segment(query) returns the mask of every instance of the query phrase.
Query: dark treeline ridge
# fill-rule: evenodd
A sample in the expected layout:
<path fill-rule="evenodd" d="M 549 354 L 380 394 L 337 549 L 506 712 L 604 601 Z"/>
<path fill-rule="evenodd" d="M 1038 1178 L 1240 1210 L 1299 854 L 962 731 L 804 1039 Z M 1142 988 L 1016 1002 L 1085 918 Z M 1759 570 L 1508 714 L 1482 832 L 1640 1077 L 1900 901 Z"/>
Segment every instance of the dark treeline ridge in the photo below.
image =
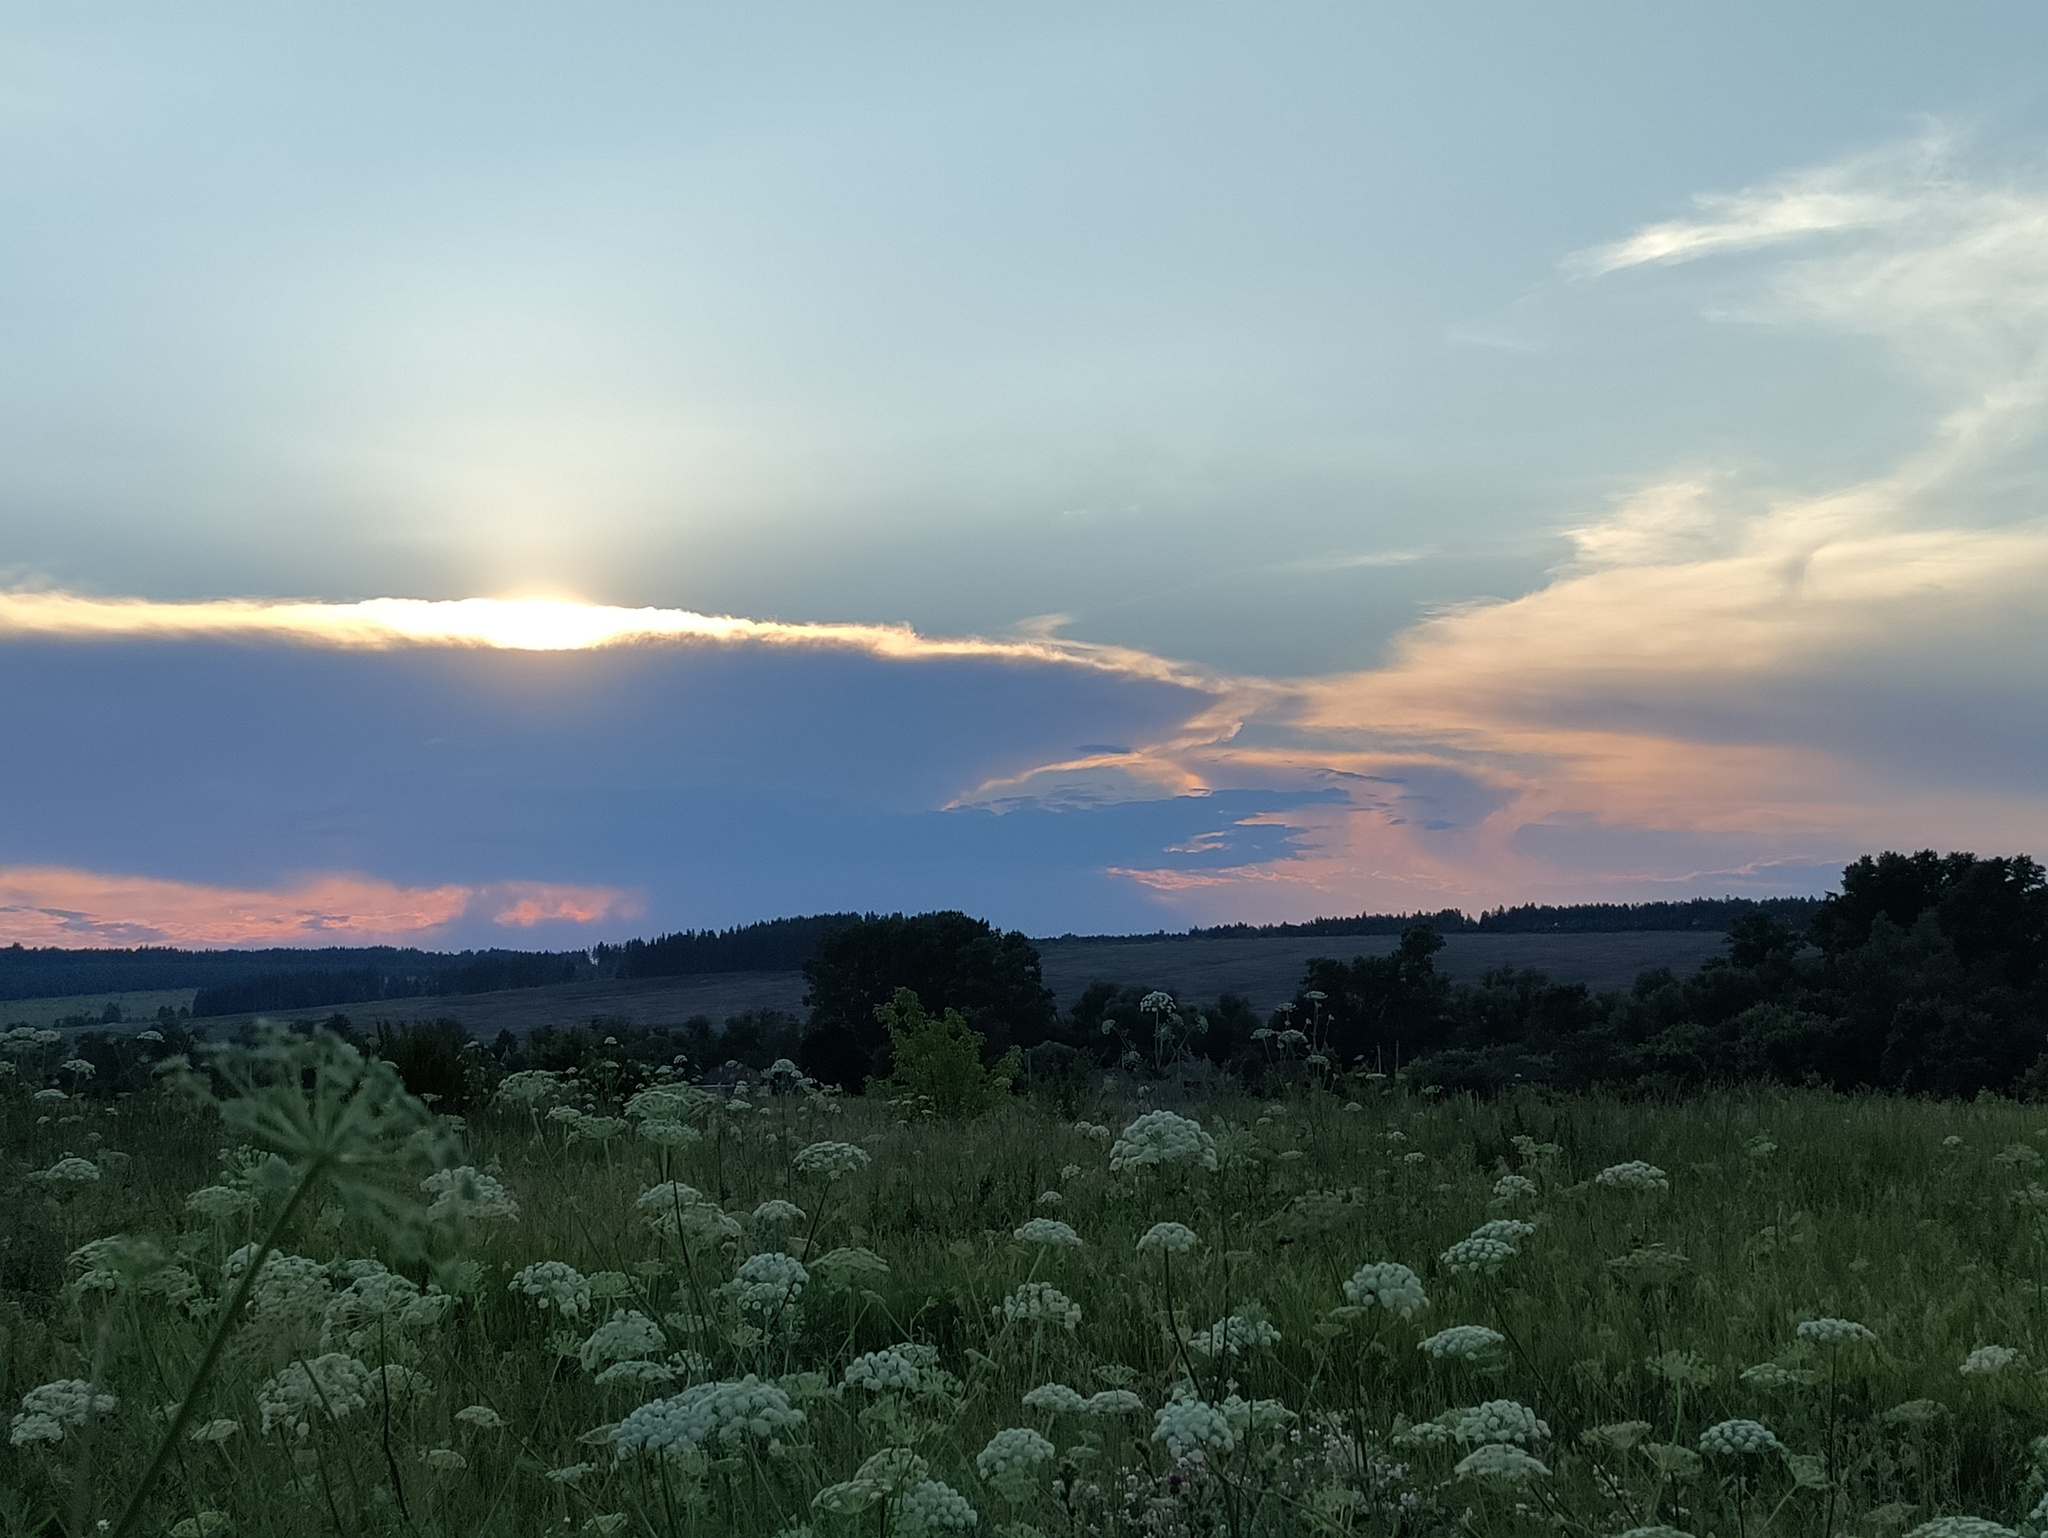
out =
<path fill-rule="evenodd" d="M 465 995 L 575 981 L 590 976 L 593 970 L 587 955 L 513 952 L 489 952 L 431 959 L 447 964 L 437 967 L 378 967 L 266 972 L 198 988 L 191 1010 L 194 1019 L 278 1010 L 368 1003 L 440 995 Z"/>
<path fill-rule="evenodd" d="M 1193 935 L 1205 937 L 1335 937 L 1397 935 L 1416 924 L 1425 924 L 1440 934 L 1477 933 L 1609 933 L 1660 931 L 1727 932 L 1738 919 L 1763 913 L 1791 926 L 1803 928 L 1820 909 L 1824 899 L 1791 897 L 1757 899 L 1729 896 L 1627 904 L 1523 905 L 1487 910 L 1474 917 L 1455 909 L 1399 915 L 1363 914 L 1351 917 L 1326 917 L 1299 923 L 1260 925 L 1235 924 L 1190 930 Z"/>
<path fill-rule="evenodd" d="M 257 1008 L 302 1007 L 281 1002 L 298 990 L 306 1005 L 534 985 L 591 975 L 589 959 L 583 952 L 553 953 L 498 950 L 439 953 L 399 947 L 334 947 L 317 949 L 187 950 L 165 947 L 122 949 L 28 948 L 17 945 L 0 948 L 0 1001 L 191 988 L 207 993 L 249 987 L 265 1001 L 242 1007 L 208 1009 L 211 1014 L 238 1013 Z M 385 990 L 376 994 L 362 991 L 371 985 Z"/>
<path fill-rule="evenodd" d="M 618 946 L 599 946 L 593 954 L 600 967 L 623 979 L 693 975 L 738 971 L 792 971 L 801 969 L 816 953 L 822 940 L 833 931 L 877 916 L 852 912 L 776 919 L 719 930 L 687 930 L 659 936 L 652 940 L 635 939 Z"/>

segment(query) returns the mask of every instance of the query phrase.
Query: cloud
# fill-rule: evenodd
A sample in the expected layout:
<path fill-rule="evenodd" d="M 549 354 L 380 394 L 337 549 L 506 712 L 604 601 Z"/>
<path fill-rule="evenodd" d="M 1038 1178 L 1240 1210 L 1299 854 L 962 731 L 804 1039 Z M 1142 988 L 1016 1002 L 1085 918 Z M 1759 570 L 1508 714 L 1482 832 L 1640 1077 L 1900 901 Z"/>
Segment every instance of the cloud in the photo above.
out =
<path fill-rule="evenodd" d="M 212 947 L 394 943 L 433 945 L 467 918 L 504 930 L 502 945 L 531 945 L 531 932 L 543 926 L 599 924 L 637 918 L 644 908 L 637 894 L 602 887 L 513 882 L 485 886 L 406 887 L 367 876 L 332 873 L 272 888 L 238 888 L 55 867 L 0 867 L 0 943 L 66 947 L 161 945 Z"/>
<path fill-rule="evenodd" d="M 1821 336 L 1875 338 L 1916 390 L 1924 423 L 1881 472 L 1838 483 L 1769 485 L 1754 466 L 1702 454 L 1559 523 L 1570 553 L 1534 592 L 1442 608 L 1405 632 L 1380 666 L 1308 679 L 1225 676 L 1148 652 L 1068 640 L 1050 615 L 999 638 L 925 636 L 905 626 L 812 624 L 537 600 L 153 603 L 26 591 L 0 596 L 0 690 L 21 740 L 54 745 L 120 737 L 122 750 L 0 757 L 8 855 L 45 870 L 128 870 L 269 900 L 290 924 L 389 912 L 460 938 L 621 924 L 620 892 L 645 892 L 650 928 L 831 908 L 963 906 L 1038 931 L 1522 901 L 1816 890 L 1841 860 L 1877 846 L 2048 848 L 2048 320 L 2048 186 L 1965 177 L 1946 148 L 1916 145 L 1704 201 L 1699 219 L 1639 230 L 1586 266 L 1606 273 L 1767 250 L 1717 313 Z M 9 903 L 45 933 L 161 927 L 142 887 L 121 901 L 74 901 L 61 886 Z M 396 896 L 293 902 L 291 872 L 369 871 Z"/>

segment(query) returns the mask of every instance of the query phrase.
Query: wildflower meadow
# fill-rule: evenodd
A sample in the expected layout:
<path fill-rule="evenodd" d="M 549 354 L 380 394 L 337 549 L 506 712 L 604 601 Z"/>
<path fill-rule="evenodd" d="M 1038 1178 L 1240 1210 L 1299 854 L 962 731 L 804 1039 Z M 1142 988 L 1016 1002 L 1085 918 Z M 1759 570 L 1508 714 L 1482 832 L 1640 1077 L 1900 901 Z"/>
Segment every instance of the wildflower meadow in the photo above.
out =
<path fill-rule="evenodd" d="M 139 1088 L 97 1094 L 53 1031 L 12 1032 L 1 1087 L 0 1353 L 9 1432 L 0 1452 L 0 1532 L 37 1535 L 848 1534 L 1589 1534 L 2038 1535 L 2048 1524 L 2048 1113 L 2004 1098 L 1949 1103 L 1776 1088 L 1669 1100 L 1518 1092 L 1479 1101 L 1371 1074 L 1313 1076 L 1266 1096 L 1113 1077 L 1052 1098 L 1021 1084 L 970 1114 L 821 1089 L 788 1064 L 722 1087 L 596 1058 L 585 1070 L 503 1075 L 453 1118 L 407 1092 L 392 1067 L 324 1034 L 173 1054 L 163 1041 L 129 1041 Z"/>

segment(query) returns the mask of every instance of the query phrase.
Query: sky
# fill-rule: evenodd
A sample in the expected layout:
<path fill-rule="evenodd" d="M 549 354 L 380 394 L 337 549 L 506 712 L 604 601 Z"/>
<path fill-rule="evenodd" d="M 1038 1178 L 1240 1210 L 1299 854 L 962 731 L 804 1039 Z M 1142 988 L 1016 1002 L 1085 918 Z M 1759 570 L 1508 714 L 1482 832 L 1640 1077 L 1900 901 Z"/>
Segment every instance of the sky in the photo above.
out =
<path fill-rule="evenodd" d="M 2048 849 L 2048 76 L 2048 12 L 1968 1 L 1949 6 L 1315 5 L 8 6 L 0 39 L 0 943 L 570 945 L 803 912 L 961 908 L 1032 933 L 1143 931 L 1365 911 L 1824 892 L 1850 857 L 1883 848 Z"/>

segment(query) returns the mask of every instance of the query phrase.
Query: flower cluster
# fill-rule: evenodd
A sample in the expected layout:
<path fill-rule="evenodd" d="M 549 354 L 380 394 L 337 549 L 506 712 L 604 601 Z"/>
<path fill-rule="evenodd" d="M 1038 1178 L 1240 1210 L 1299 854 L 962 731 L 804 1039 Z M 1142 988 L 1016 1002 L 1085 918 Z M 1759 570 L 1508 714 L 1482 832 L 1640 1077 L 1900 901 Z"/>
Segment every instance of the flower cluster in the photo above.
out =
<path fill-rule="evenodd" d="M 1822 1317 L 1805 1321 L 1797 1325 L 1795 1333 L 1799 1339 L 1823 1346 L 1858 1345 L 1874 1344 L 1877 1339 L 1875 1333 L 1860 1323 L 1834 1317 Z"/>
<path fill-rule="evenodd" d="M 32 1390 L 21 1399 L 21 1411 L 10 1420 L 10 1443 L 16 1446 L 61 1442 L 67 1431 L 81 1427 L 90 1417 L 112 1413 L 119 1405 L 116 1395 L 98 1391 L 86 1380 L 70 1379 L 47 1383 Z"/>
<path fill-rule="evenodd" d="M 1064 1221 L 1041 1217 L 1028 1220 L 1014 1231 L 1014 1237 L 1021 1241 L 1052 1247 L 1081 1247 L 1083 1242 L 1076 1230 Z"/>
<path fill-rule="evenodd" d="M 566 1263 L 552 1260 L 530 1264 L 512 1278 L 508 1290 L 531 1297 L 542 1310 L 552 1309 L 566 1318 L 576 1318 L 588 1312 L 591 1305 L 591 1293 L 589 1283 L 584 1276 Z"/>
<path fill-rule="evenodd" d="M 629 1413 L 611 1432 L 609 1441 L 621 1459 L 647 1453 L 677 1457 L 697 1452 L 713 1452 L 733 1447 L 749 1436 L 765 1441 L 804 1425 L 804 1414 L 792 1407 L 783 1389 L 750 1373 L 744 1379 L 695 1385 L 673 1396 L 645 1404 Z"/>
<path fill-rule="evenodd" d="M 1233 1313 L 1214 1322 L 1211 1326 L 1188 1337 L 1187 1344 L 1193 1350 L 1208 1357 L 1235 1356 L 1245 1349 L 1270 1346 L 1278 1343 L 1281 1338 L 1279 1330 L 1264 1318 Z"/>
<path fill-rule="evenodd" d="M 2020 1354 L 2012 1348 L 1994 1344 L 1977 1347 L 1971 1351 L 1959 1367 L 1959 1372 L 1965 1376 L 1988 1377 L 1997 1375 L 2016 1364 Z"/>
<path fill-rule="evenodd" d="M 1343 1285 L 1344 1296 L 1351 1304 L 1368 1307 L 1376 1305 L 1402 1320 L 1411 1319 L 1428 1308 L 1428 1300 L 1417 1274 L 1406 1265 L 1395 1262 L 1375 1262 L 1360 1266 Z"/>
<path fill-rule="evenodd" d="M 1169 1455 L 1177 1459 L 1196 1453 L 1211 1455 L 1227 1453 L 1237 1445 L 1237 1435 L 1225 1410 L 1195 1397 L 1173 1399 L 1156 1412 L 1152 1440 L 1163 1443 Z"/>
<path fill-rule="evenodd" d="M 1022 1401 L 1025 1408 L 1051 1414 L 1116 1415 L 1138 1413 L 1143 1409 L 1143 1402 L 1130 1390 L 1112 1389 L 1085 1396 L 1066 1384 L 1052 1382 L 1035 1387 L 1024 1394 Z"/>
<path fill-rule="evenodd" d="M 478 1222 L 491 1221 L 515 1221 L 519 1215 L 518 1205 L 501 1181 L 468 1165 L 435 1172 L 422 1181 L 420 1189 L 432 1198 L 428 1211 L 429 1220 Z"/>
<path fill-rule="evenodd" d="M 258 1389 L 257 1400 L 264 1434 L 283 1427 L 301 1438 L 309 1434 L 311 1417 L 317 1411 L 336 1422 L 368 1405 L 378 1376 L 360 1360 L 342 1352 L 328 1352 L 312 1359 L 293 1362 Z"/>
<path fill-rule="evenodd" d="M 1155 1110 L 1141 1115 L 1124 1129 L 1110 1150 L 1110 1167 L 1113 1173 L 1194 1163 L 1213 1171 L 1218 1165 L 1215 1140 L 1194 1120 L 1166 1110 Z"/>
<path fill-rule="evenodd" d="M 1451 1326 L 1419 1342 L 1418 1349 L 1437 1360 L 1466 1360 L 1482 1356 L 1502 1344 L 1506 1337 L 1488 1326 L 1467 1324 Z"/>
<path fill-rule="evenodd" d="M 922 1376 L 920 1364 L 902 1347 L 894 1347 L 866 1353 L 853 1359 L 845 1370 L 842 1381 L 845 1387 L 874 1393 L 911 1392 L 918 1387 Z"/>
<path fill-rule="evenodd" d="M 1152 1225 L 1138 1241 L 1136 1247 L 1138 1252 L 1157 1251 L 1166 1255 L 1185 1255 L 1192 1252 L 1200 1242 L 1194 1230 L 1178 1222 L 1160 1222 Z"/>
<path fill-rule="evenodd" d="M 1605 1168 L 1594 1176 L 1594 1184 L 1604 1187 L 1639 1192 L 1665 1191 L 1669 1189 L 1669 1180 L 1665 1170 L 1641 1160 L 1632 1160 Z"/>
<path fill-rule="evenodd" d="M 1753 1455 L 1768 1452 L 1783 1452 L 1783 1445 L 1770 1430 L 1756 1421 L 1745 1419 L 1730 1419 L 1717 1423 L 1703 1432 L 1699 1440 L 1700 1451 L 1709 1455 L 1730 1456 Z"/>
<path fill-rule="evenodd" d="M 1493 1184 L 1492 1193 L 1494 1200 L 1503 1203 L 1508 1203 L 1521 1199 L 1535 1197 L 1538 1193 L 1538 1187 L 1534 1181 L 1520 1174 L 1504 1174 Z"/>
<path fill-rule="evenodd" d="M 1066 1294 L 1046 1283 L 1033 1281 L 1023 1283 L 1004 1299 L 999 1311 L 1006 1322 L 1048 1323 L 1062 1325 L 1071 1331 L 1078 1325 L 1082 1316 L 1080 1308 Z"/>
<path fill-rule="evenodd" d="M 976 1471 L 985 1482 L 1012 1501 L 1024 1501 L 1044 1483 L 1043 1470 L 1057 1457 L 1054 1445 L 1038 1431 L 1024 1427 L 1013 1427 L 996 1432 L 975 1459 Z"/>
<path fill-rule="evenodd" d="M 801 1176 L 834 1182 L 867 1167 L 871 1162 L 871 1157 L 866 1150 L 854 1144 L 836 1141 L 823 1141 L 809 1144 L 792 1155 L 792 1170 Z"/>
<path fill-rule="evenodd" d="M 1518 1253 L 1514 1245 L 1503 1240 L 1485 1237 L 1469 1237 L 1451 1246 L 1439 1259 L 1448 1271 L 1478 1274 L 1494 1272 Z"/>
<path fill-rule="evenodd" d="M 771 1251 L 750 1256 L 740 1263 L 728 1288 L 742 1310 L 764 1314 L 777 1313 L 796 1302 L 809 1281 L 808 1270 L 791 1255 Z"/>
<path fill-rule="evenodd" d="M 654 1321 L 638 1311 L 627 1310 L 618 1313 L 594 1330 L 578 1349 L 578 1358 L 585 1371 L 595 1374 L 611 1364 L 651 1360 L 666 1350 L 667 1342 L 661 1329 Z"/>
<path fill-rule="evenodd" d="M 891 1530 L 908 1538 L 917 1538 L 921 1535 L 969 1532 L 978 1525 L 979 1515 L 963 1495 L 942 1481 L 926 1479 L 897 1497 L 892 1510 Z"/>
<path fill-rule="evenodd" d="M 1457 1477 L 1513 1486 L 1525 1484 L 1534 1479 L 1550 1477 L 1551 1471 L 1542 1461 L 1513 1444 L 1495 1442 L 1484 1444 L 1468 1454 L 1455 1465 L 1454 1473 Z"/>

